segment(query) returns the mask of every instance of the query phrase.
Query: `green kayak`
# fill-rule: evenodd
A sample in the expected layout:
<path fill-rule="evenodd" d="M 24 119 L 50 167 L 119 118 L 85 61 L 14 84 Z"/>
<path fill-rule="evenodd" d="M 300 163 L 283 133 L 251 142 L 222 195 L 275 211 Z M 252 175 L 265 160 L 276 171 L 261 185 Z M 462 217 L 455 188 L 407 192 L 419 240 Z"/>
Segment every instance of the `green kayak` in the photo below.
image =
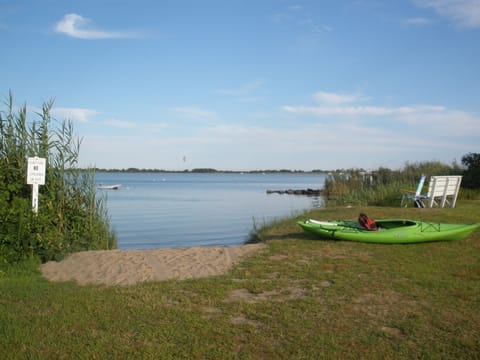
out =
<path fill-rule="evenodd" d="M 475 230 L 480 227 L 480 223 L 472 224 L 456 224 L 434 223 L 400 219 L 376 220 L 377 230 L 373 231 L 365 229 L 356 221 L 339 221 L 333 222 L 319 221 L 310 219 L 298 222 L 298 225 L 305 231 L 327 239 L 344 240 L 362 242 L 392 244 L 403 244 L 427 242 L 457 240 L 461 239 L 467 236 Z"/>

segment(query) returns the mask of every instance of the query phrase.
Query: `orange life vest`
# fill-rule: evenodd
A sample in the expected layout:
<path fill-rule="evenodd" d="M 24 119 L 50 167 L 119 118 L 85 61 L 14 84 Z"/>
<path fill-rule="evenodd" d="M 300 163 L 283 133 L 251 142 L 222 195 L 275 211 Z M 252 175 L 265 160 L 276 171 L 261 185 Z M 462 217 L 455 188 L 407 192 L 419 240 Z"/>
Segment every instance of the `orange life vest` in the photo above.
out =
<path fill-rule="evenodd" d="M 378 227 L 374 220 L 370 218 L 365 214 L 360 212 L 358 220 L 361 226 L 365 229 L 371 231 L 377 231 L 378 229 Z"/>

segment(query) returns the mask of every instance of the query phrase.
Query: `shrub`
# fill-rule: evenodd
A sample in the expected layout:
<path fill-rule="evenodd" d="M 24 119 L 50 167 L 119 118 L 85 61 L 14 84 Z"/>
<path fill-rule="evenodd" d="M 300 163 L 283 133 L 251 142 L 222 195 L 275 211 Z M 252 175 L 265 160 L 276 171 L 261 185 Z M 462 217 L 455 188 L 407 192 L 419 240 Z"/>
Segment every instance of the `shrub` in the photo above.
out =
<path fill-rule="evenodd" d="M 466 188 L 471 189 L 480 189 L 480 153 L 468 153 L 462 157 L 462 163 L 468 168 L 464 172 L 464 176 L 462 185 Z"/>
<path fill-rule="evenodd" d="M 44 261 L 61 258 L 65 254 L 75 251 L 94 249 L 110 249 L 116 246 L 115 236 L 110 227 L 108 214 L 104 205 L 104 198 L 97 199 L 95 190 L 93 170 L 80 170 L 76 168 L 81 140 L 74 137 L 72 124 L 69 120 L 58 123 L 56 127 L 52 125 L 53 120 L 50 114 L 53 105 L 52 101 L 43 104 L 38 121 L 27 122 L 27 105 L 22 106 L 17 112 L 14 111 L 13 98 L 10 92 L 5 111 L 0 111 L 0 219 L 0 262 L 14 262 L 27 257 L 38 256 Z M 31 188 L 26 182 L 27 159 L 34 156 L 47 158 L 45 185 L 39 187 L 39 213 L 33 213 L 31 206 Z"/>
<path fill-rule="evenodd" d="M 397 170 L 391 170 L 383 167 L 371 172 L 362 171 L 355 169 L 338 171 L 329 175 L 325 181 L 324 189 L 327 205 L 352 205 L 365 206 L 369 205 L 390 206 L 399 206 L 401 196 L 406 190 L 413 190 L 415 189 L 422 174 L 428 174 L 428 177 L 435 175 L 455 175 L 464 174 L 463 170 L 455 162 L 451 166 L 435 161 L 430 162 L 406 163 L 403 169 Z M 476 196 L 476 193 L 468 193 L 470 197 Z"/>

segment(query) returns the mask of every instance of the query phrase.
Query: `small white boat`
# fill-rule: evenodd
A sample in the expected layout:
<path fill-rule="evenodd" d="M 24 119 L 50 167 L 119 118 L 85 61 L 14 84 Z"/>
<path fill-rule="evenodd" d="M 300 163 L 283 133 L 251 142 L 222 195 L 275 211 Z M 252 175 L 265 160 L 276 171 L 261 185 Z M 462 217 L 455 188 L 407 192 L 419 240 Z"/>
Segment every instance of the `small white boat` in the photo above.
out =
<path fill-rule="evenodd" d="M 121 185 L 122 184 L 105 185 L 101 184 L 96 188 L 103 190 L 116 190 L 120 189 Z"/>

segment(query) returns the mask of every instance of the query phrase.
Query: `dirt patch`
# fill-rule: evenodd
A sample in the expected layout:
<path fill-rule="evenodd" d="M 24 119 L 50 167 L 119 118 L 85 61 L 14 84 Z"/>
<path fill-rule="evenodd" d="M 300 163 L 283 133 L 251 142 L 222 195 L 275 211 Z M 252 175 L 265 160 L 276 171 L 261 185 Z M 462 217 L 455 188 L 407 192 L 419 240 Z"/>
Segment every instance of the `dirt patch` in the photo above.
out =
<path fill-rule="evenodd" d="M 256 303 L 266 301 L 272 301 L 281 302 L 290 300 L 303 298 L 307 296 L 307 289 L 295 286 L 292 286 L 278 290 L 266 291 L 256 294 L 251 292 L 247 289 L 238 289 L 231 291 L 229 295 L 225 300 L 227 302 L 237 302 Z"/>
<path fill-rule="evenodd" d="M 392 337 L 397 338 L 403 338 L 404 336 L 404 335 L 403 331 L 397 328 L 387 327 L 388 326 L 383 326 L 379 329 Z"/>
<path fill-rule="evenodd" d="M 246 324 L 255 327 L 259 327 L 263 324 L 260 322 L 255 320 L 249 319 L 243 316 L 239 316 L 231 318 L 231 323 L 235 325 L 241 325 Z"/>

